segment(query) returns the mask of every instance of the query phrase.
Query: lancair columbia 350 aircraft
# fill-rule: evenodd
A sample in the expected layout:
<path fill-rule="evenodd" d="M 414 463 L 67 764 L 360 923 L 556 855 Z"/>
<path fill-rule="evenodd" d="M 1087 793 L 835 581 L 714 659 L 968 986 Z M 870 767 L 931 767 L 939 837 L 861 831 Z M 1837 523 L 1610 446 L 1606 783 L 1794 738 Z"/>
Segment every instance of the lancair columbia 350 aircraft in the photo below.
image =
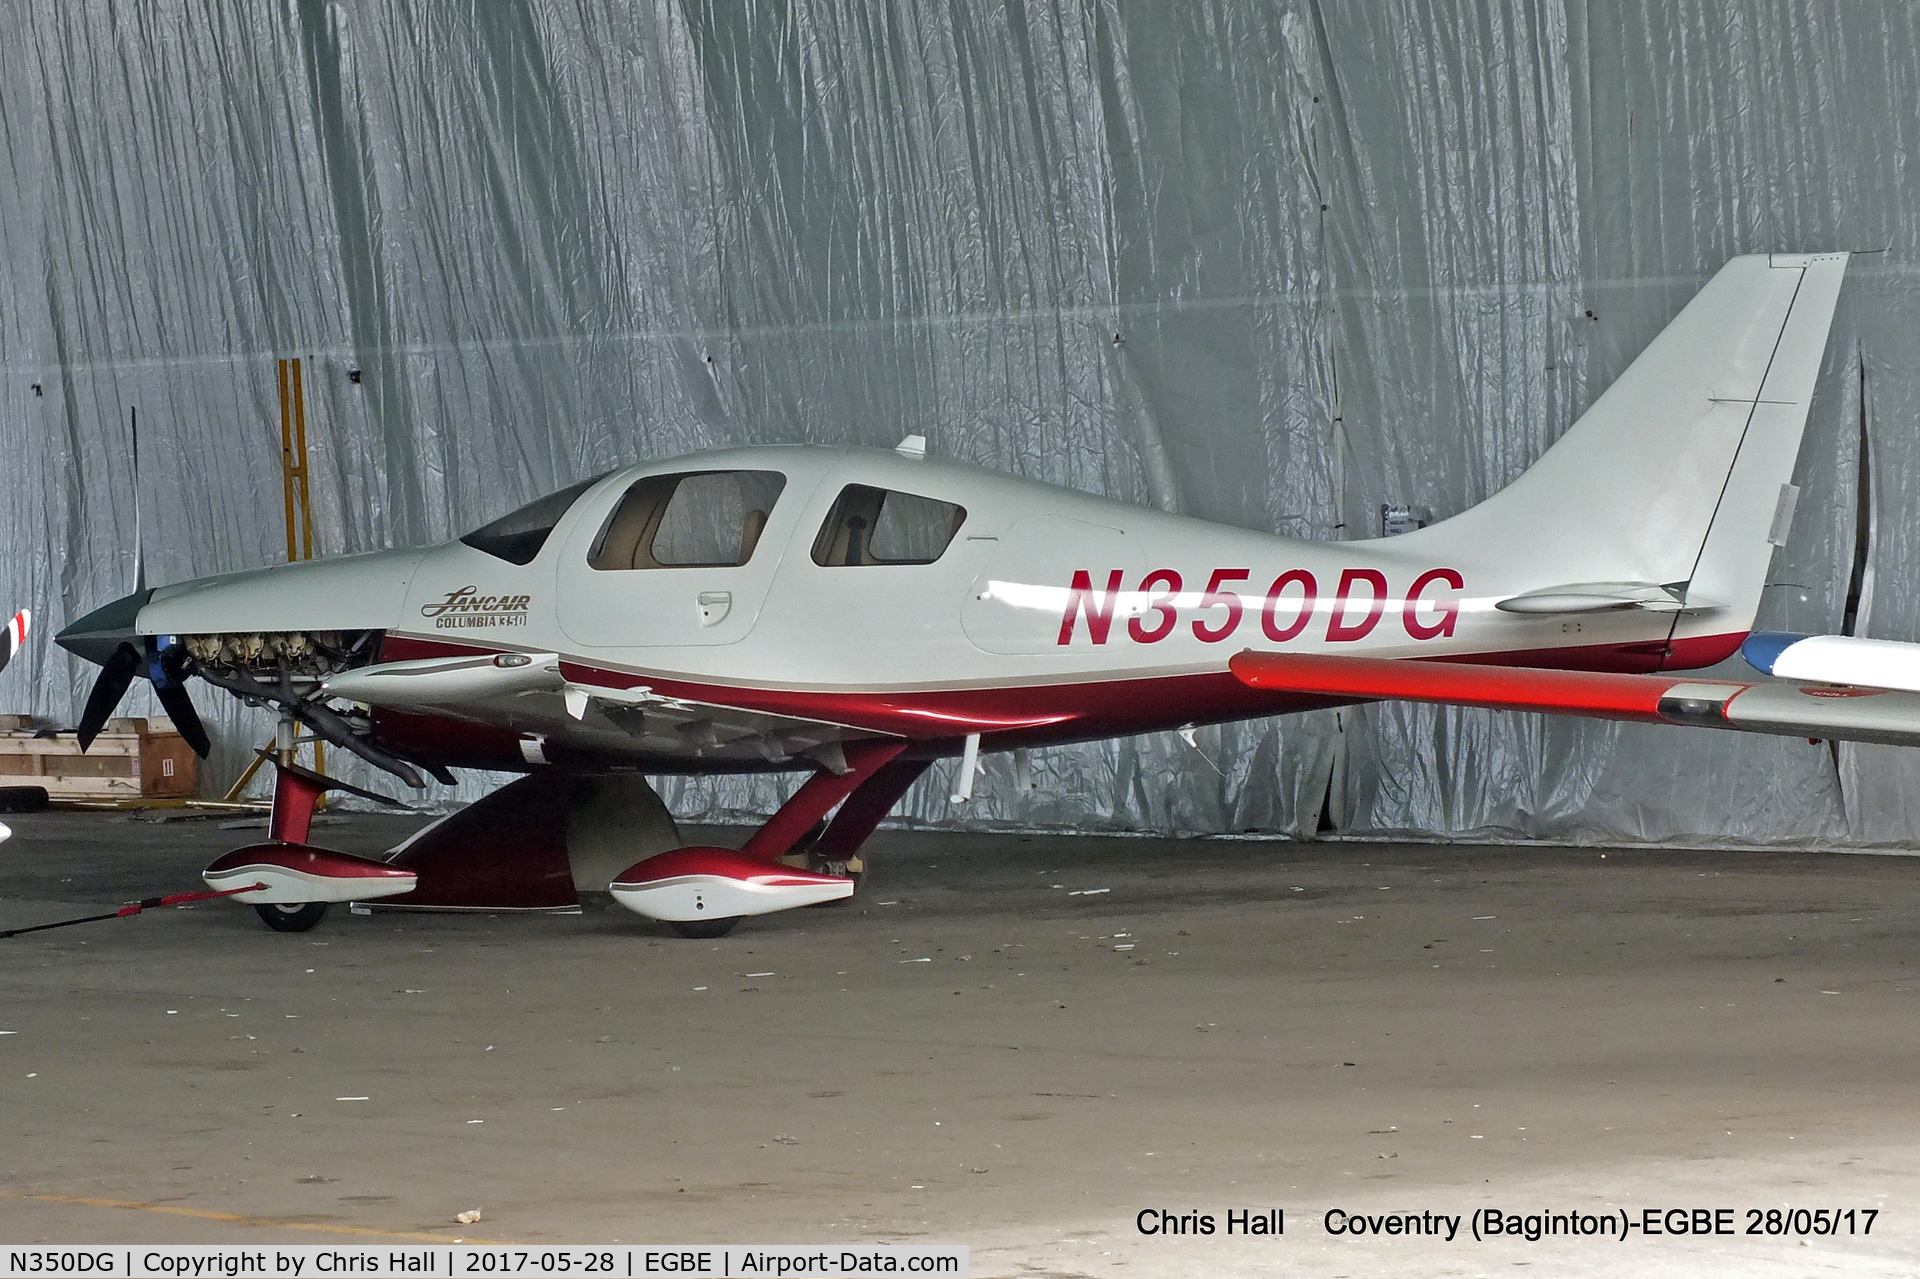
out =
<path fill-rule="evenodd" d="M 308 818 L 327 779 L 281 762 L 269 841 L 219 858 L 206 874 L 284 930 L 311 926 L 329 901 L 381 898 L 439 906 L 572 906 L 577 888 L 607 885 L 621 903 L 692 935 L 719 936 L 739 918 L 849 896 L 849 860 L 931 760 L 958 755 L 964 796 L 980 754 L 1395 697 L 1869 740 L 1920 741 L 1920 696 L 1810 697 L 1789 685 L 1689 681 L 1672 673 L 1726 659 L 1750 633 L 1773 549 L 1792 514 L 1791 477 L 1847 259 L 1839 254 L 1731 260 L 1537 464 L 1491 500 L 1434 526 L 1382 541 L 1315 543 L 1224 527 L 928 458 L 917 436 L 892 451 L 799 446 L 714 451 L 626 468 L 574 485 L 443 545 L 276 566 L 139 591 L 68 626 L 58 643 L 103 667 L 79 731 L 90 742 L 136 675 L 148 678 L 184 733 L 206 745 L 183 682 L 191 676 L 283 713 L 283 745 L 295 724 L 419 786 L 419 773 L 466 767 L 530 773 L 375 861 L 308 845 Z M 642 773 L 804 770 L 805 783 L 741 849 L 677 848 Z"/>

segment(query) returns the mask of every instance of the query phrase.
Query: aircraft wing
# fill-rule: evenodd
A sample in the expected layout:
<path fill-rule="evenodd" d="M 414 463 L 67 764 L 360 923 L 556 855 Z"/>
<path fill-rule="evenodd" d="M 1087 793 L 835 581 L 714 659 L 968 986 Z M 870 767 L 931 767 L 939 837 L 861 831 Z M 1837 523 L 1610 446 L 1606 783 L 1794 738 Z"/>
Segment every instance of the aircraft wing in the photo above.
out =
<path fill-rule="evenodd" d="M 453 717 L 522 732 L 603 733 L 617 730 L 638 749 L 717 761 L 757 759 L 770 762 L 808 755 L 836 773 L 842 771 L 839 743 L 875 737 L 875 733 L 825 721 L 660 695 L 645 686 L 618 688 L 569 680 L 558 654 L 507 653 L 386 662 L 342 672 L 329 677 L 322 687 L 329 696 L 382 709 Z"/>
<path fill-rule="evenodd" d="M 1807 636 L 1785 633 L 1756 632 L 1743 643 L 1741 651 L 1746 661 L 1756 669 L 1778 677 L 1920 693 L 1920 644 L 1840 635 Z"/>
<path fill-rule="evenodd" d="M 1701 679 L 1682 674 L 1634 674 L 1561 670 L 1452 661 L 1373 658 L 1248 651 L 1229 660 L 1234 674 L 1249 687 L 1358 700 L 1398 700 L 1531 711 L 1627 721 L 1715 728 L 1768 734 L 1920 746 L 1920 694 L 1849 686 Z"/>

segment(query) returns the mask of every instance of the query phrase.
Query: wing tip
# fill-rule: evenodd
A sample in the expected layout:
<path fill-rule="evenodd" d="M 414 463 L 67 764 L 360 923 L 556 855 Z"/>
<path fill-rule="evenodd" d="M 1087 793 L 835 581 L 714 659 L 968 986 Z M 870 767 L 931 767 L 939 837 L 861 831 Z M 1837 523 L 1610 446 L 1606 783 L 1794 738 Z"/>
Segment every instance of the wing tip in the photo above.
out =
<path fill-rule="evenodd" d="M 1775 666 L 1785 651 L 1808 637 L 1792 633 L 1758 631 L 1751 634 L 1741 645 L 1739 650 L 1742 657 L 1754 670 L 1773 675 Z"/>

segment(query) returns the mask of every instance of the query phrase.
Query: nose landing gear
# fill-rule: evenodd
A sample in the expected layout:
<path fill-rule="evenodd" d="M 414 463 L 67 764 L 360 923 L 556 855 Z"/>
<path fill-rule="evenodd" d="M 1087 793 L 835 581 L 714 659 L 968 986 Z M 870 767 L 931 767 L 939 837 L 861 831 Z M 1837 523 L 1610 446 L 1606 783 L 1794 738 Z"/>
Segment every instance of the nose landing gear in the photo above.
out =
<path fill-rule="evenodd" d="M 261 920 L 274 931 L 291 933 L 309 931 L 325 916 L 330 902 L 385 897 L 413 890 L 418 879 L 411 870 L 306 843 L 316 802 L 328 789 L 343 789 L 385 800 L 295 764 L 277 761 L 274 796 L 267 841 L 230 851 L 211 862 L 202 874 L 210 888 L 226 891 L 248 884 L 233 896 L 254 907 Z"/>
<path fill-rule="evenodd" d="M 256 905 L 255 910 L 264 923 L 276 931 L 292 933 L 305 932 L 317 925 L 327 912 L 329 902 L 306 902 L 302 903 L 277 903 Z"/>

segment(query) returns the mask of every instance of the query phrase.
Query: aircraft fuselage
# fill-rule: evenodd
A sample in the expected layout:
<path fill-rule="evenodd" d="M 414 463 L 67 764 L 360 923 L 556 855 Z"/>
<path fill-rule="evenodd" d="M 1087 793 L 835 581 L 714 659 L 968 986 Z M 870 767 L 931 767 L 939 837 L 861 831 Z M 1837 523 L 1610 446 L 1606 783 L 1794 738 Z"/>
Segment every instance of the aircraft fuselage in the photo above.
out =
<path fill-rule="evenodd" d="M 951 754 L 974 732 L 987 750 L 1089 739 L 1328 705 L 1324 699 L 1251 692 L 1228 672 L 1227 658 L 1246 647 L 1405 657 L 1515 654 L 1532 663 L 1626 670 L 1705 664 L 1733 651 L 1746 631 L 1705 614 L 1635 609 L 1540 616 L 1500 611 L 1498 601 L 1540 586 L 1540 549 L 1446 539 L 1444 558 L 1433 530 L 1363 542 L 1308 542 L 1174 516 L 973 467 L 870 450 L 800 446 L 716 451 L 629 467 L 601 478 L 570 502 L 524 564 L 525 543 L 506 542 L 508 556 L 457 540 L 433 547 L 279 566 L 159 588 L 136 615 L 142 636 L 378 631 L 378 664 L 500 653 L 554 656 L 568 686 L 652 697 L 660 715 L 643 703 L 570 713 L 559 697 L 483 690 L 461 705 L 377 706 L 375 740 L 450 764 L 503 768 L 594 759 L 658 772 L 787 769 L 816 744 L 778 731 L 787 719 L 837 726 L 842 737 L 905 736 L 915 754 Z M 663 539 L 730 547 L 739 536 L 724 477 L 744 475 L 772 497 L 753 534 L 742 563 L 658 562 L 646 547 L 609 549 L 640 498 L 694 475 L 712 498 L 705 529 L 675 530 L 671 497 L 641 532 L 669 560 Z M 918 526 L 888 529 L 889 509 L 910 510 Z M 740 723 L 697 713 L 714 707 L 752 713 Z M 1634 581 L 1637 564 L 1622 562 L 1616 576 Z"/>

